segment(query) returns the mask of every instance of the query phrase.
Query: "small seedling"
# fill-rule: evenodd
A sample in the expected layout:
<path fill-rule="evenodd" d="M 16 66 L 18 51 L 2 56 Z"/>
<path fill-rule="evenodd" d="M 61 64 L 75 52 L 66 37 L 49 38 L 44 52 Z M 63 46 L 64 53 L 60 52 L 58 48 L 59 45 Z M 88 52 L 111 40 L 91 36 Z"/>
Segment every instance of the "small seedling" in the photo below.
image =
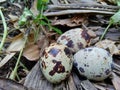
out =
<path fill-rule="evenodd" d="M 119 11 L 115 13 L 112 17 L 110 17 L 109 23 L 107 27 L 104 31 L 100 39 L 101 40 L 102 40 L 110 27 L 112 25 L 120 24 L 120 9 Z M 116 0 L 118 6 L 120 6 L 120 0 Z"/>

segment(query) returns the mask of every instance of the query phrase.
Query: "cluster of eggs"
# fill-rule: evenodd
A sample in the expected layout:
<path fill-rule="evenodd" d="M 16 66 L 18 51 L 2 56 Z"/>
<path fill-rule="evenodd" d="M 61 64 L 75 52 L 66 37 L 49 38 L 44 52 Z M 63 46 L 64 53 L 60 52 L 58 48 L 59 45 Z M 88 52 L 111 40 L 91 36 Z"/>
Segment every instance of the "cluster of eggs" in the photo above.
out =
<path fill-rule="evenodd" d="M 110 53 L 105 50 L 101 48 L 93 47 L 86 48 L 86 46 L 88 46 L 90 42 L 90 35 L 86 32 L 88 31 L 79 28 L 75 28 L 65 32 L 58 38 L 57 43 L 52 43 L 49 47 L 45 48 L 43 55 L 41 58 L 40 65 L 41 69 L 43 73 L 43 74 L 49 82 L 54 83 L 54 84 L 59 83 L 64 80 L 70 75 L 72 68 L 73 65 L 77 68 L 80 74 L 88 78 L 88 79 L 100 81 L 106 79 L 111 73 L 112 57 Z"/>

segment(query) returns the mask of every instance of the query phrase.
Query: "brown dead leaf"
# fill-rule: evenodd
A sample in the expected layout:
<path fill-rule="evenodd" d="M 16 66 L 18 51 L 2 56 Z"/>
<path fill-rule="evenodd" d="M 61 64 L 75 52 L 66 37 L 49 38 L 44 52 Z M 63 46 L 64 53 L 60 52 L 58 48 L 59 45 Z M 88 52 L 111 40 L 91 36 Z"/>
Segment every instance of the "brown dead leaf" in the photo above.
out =
<path fill-rule="evenodd" d="M 77 25 L 81 25 L 81 24 L 86 22 L 87 20 L 87 15 L 82 15 L 84 14 L 80 15 L 76 15 L 71 19 L 72 23 L 75 23 Z"/>
<path fill-rule="evenodd" d="M 35 44 L 34 43 L 34 33 L 30 33 L 28 37 L 28 41 L 25 48 L 24 47 L 23 56 L 25 57 L 29 60 L 31 61 L 35 61 L 39 59 L 40 55 L 39 56 L 40 53 L 39 46 Z"/>
<path fill-rule="evenodd" d="M 87 17 L 83 15 L 77 15 L 71 18 L 66 19 L 62 19 L 56 20 L 58 19 L 54 20 L 51 20 L 52 23 L 50 24 L 55 25 L 60 25 L 72 27 L 81 25 L 82 23 L 86 23 L 87 21 Z"/>
<path fill-rule="evenodd" d="M 115 54 L 119 55 L 120 54 L 120 50 L 118 50 L 117 46 L 114 44 L 116 43 L 110 40 L 106 40 L 108 39 L 101 41 L 99 41 L 99 42 L 95 44 L 95 46 L 108 50 L 112 55 Z"/>
<path fill-rule="evenodd" d="M 114 73 L 112 73 L 112 82 L 115 88 L 115 90 L 120 90 L 120 77 L 118 76 Z"/>
<path fill-rule="evenodd" d="M 70 23 L 72 22 L 71 19 L 60 19 L 62 20 L 57 20 L 51 21 L 52 23 L 50 24 L 55 25 L 59 25 L 72 27 L 77 26 L 75 23 Z"/>
<path fill-rule="evenodd" d="M 6 54 L 6 56 L 2 59 L 0 63 L 0 67 L 1 67 L 7 63 L 16 53 L 18 51 L 19 51 L 24 47 L 25 41 L 23 37 L 23 34 L 22 33 L 13 38 L 13 40 L 9 47 L 7 48 L 6 52 L 8 52 L 8 54 Z M 15 53 L 10 53 L 13 52 Z"/>
<path fill-rule="evenodd" d="M 99 41 L 99 37 L 95 37 L 97 38 L 92 38 L 90 42 L 90 45 L 92 45 L 98 42 Z"/>
<path fill-rule="evenodd" d="M 20 17 L 10 14 L 8 15 L 10 19 L 10 22 L 14 22 L 20 19 L 18 18 Z"/>
<path fill-rule="evenodd" d="M 23 52 L 23 56 L 27 58 L 27 59 L 31 61 L 35 61 L 39 59 L 39 56 L 40 58 L 43 52 L 45 47 L 48 46 L 48 41 L 47 36 L 46 38 L 44 34 L 43 36 L 42 30 L 40 34 L 39 33 L 38 41 L 36 43 L 38 44 L 34 44 L 34 35 L 32 32 L 28 37 L 28 41 L 29 41 L 26 46 Z"/>
<path fill-rule="evenodd" d="M 40 35 L 39 39 L 37 43 L 38 47 L 39 45 L 40 51 L 40 57 L 41 57 L 45 48 L 49 45 L 49 41 L 48 38 L 43 35 Z"/>
<path fill-rule="evenodd" d="M 90 31 L 89 29 L 87 33 L 93 38 L 95 38 L 97 36 L 95 32 L 91 30 Z"/>
<path fill-rule="evenodd" d="M 23 56 L 27 58 L 27 59 L 31 61 L 35 61 L 39 59 L 40 55 L 39 56 L 40 52 L 38 45 L 33 44 L 30 44 L 26 45 L 26 46 L 23 52 Z"/>

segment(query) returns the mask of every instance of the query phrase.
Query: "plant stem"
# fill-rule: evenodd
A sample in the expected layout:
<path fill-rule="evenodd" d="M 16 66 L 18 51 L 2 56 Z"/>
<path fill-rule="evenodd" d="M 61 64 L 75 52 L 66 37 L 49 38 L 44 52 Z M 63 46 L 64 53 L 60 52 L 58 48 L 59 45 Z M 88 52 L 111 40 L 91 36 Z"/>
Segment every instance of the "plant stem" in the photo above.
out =
<path fill-rule="evenodd" d="M 2 40 L 0 44 L 0 53 L 2 49 L 7 35 L 7 24 L 6 24 L 4 16 L 1 10 L 1 7 L 0 9 L 0 15 L 2 19 L 4 30 L 4 32 Z"/>
<path fill-rule="evenodd" d="M 109 28 L 112 24 L 113 23 L 109 23 L 109 24 L 105 30 L 104 31 L 101 37 L 100 36 L 100 41 L 103 39 Z"/>
<path fill-rule="evenodd" d="M 16 64 L 14 69 L 11 74 L 9 78 L 14 80 L 17 74 L 18 65 L 20 62 L 21 57 L 23 52 L 24 47 L 23 47 L 20 51 Z M 25 38 L 24 45 L 25 47 L 25 44 L 27 40 L 27 35 L 24 35 L 24 40 Z"/>
<path fill-rule="evenodd" d="M 17 73 L 18 64 L 19 64 L 21 56 L 22 56 L 23 48 L 21 50 L 18 58 L 14 69 L 11 74 L 9 78 L 14 80 Z"/>
<path fill-rule="evenodd" d="M 42 5 L 40 13 L 41 15 L 40 20 L 41 19 L 42 19 L 43 16 L 42 15 L 43 15 L 44 5 Z"/>

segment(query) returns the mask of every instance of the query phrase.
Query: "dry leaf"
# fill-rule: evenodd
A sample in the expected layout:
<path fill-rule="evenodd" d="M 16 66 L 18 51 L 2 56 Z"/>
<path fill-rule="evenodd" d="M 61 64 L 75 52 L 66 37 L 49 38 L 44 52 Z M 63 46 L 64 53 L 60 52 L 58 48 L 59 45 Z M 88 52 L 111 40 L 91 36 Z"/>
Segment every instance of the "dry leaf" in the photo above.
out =
<path fill-rule="evenodd" d="M 96 46 L 107 50 L 113 55 L 114 54 L 118 54 L 116 55 L 120 54 L 120 50 L 118 50 L 117 46 L 114 44 L 116 43 L 110 40 L 106 40 L 108 39 L 101 41 L 99 41 L 99 42 L 94 45 Z"/>
<path fill-rule="evenodd" d="M 25 48 L 24 47 L 23 56 L 25 57 L 29 60 L 31 61 L 35 61 L 39 59 L 40 55 L 40 53 L 39 46 L 34 44 L 34 33 L 30 33 L 32 34 L 29 34 L 28 38 L 28 42 Z M 42 44 L 43 44 L 43 43 L 42 42 Z"/>
<path fill-rule="evenodd" d="M 76 15 L 71 19 L 72 23 L 74 23 L 78 25 L 82 25 L 80 24 L 87 22 L 87 15 L 82 15 L 84 14 L 80 15 Z"/>
<path fill-rule="evenodd" d="M 16 37 L 14 37 L 12 42 L 8 48 L 7 48 L 6 52 L 8 52 L 8 54 L 2 59 L 0 63 L 0 67 L 1 67 L 7 63 L 16 53 L 18 51 L 19 51 L 24 47 L 25 41 L 23 37 L 23 34 L 21 34 L 17 35 Z M 10 53 L 13 52 L 15 53 Z"/>
<path fill-rule="evenodd" d="M 87 21 L 86 16 L 82 15 L 77 15 L 72 18 L 66 19 L 52 20 L 51 21 L 52 23 L 50 24 L 55 25 L 60 25 L 72 27 L 81 25 L 81 24 L 86 22 Z"/>
<path fill-rule="evenodd" d="M 91 30 L 90 31 L 89 29 L 87 33 L 93 38 L 95 38 L 97 36 L 95 32 Z"/>
<path fill-rule="evenodd" d="M 27 58 L 27 59 L 31 61 L 35 61 L 39 59 L 40 55 L 39 56 L 40 52 L 38 45 L 32 44 L 28 44 L 25 48 L 23 54 L 23 56 Z"/>
<path fill-rule="evenodd" d="M 112 73 L 113 78 L 112 76 L 112 82 L 115 88 L 115 90 L 120 90 L 120 77 L 119 77 L 114 73 Z"/>
<path fill-rule="evenodd" d="M 11 14 L 7 15 L 9 16 L 11 22 L 15 22 L 15 21 L 19 20 L 19 17 Z"/>

